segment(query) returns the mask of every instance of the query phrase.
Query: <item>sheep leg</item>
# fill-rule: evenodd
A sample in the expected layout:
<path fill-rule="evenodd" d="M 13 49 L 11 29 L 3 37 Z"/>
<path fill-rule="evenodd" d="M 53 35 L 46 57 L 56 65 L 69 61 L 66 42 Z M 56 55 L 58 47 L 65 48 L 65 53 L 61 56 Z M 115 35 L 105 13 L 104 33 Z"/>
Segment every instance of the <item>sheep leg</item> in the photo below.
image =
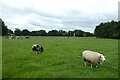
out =
<path fill-rule="evenodd" d="M 84 63 L 86 67 L 86 63 L 87 61 L 84 57 Z"/>
<path fill-rule="evenodd" d="M 37 55 L 37 50 L 36 53 Z"/>
<path fill-rule="evenodd" d="M 96 69 L 98 67 L 96 64 Z"/>
<path fill-rule="evenodd" d="M 86 62 L 84 62 L 84 63 L 86 67 Z"/>
<path fill-rule="evenodd" d="M 93 65 L 91 63 L 91 69 Z"/>
<path fill-rule="evenodd" d="M 35 54 L 35 51 L 33 51 L 33 54 Z"/>
<path fill-rule="evenodd" d="M 102 65 L 104 63 L 101 62 L 100 64 Z"/>

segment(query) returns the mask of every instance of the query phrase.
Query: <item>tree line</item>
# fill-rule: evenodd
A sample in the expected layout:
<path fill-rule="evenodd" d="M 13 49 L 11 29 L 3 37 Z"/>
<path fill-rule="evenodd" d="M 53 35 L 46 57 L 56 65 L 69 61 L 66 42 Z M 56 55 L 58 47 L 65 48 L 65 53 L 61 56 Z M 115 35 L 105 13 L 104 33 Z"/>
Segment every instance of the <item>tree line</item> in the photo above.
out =
<path fill-rule="evenodd" d="M 101 23 L 97 26 L 96 27 L 94 31 L 94 35 L 98 38 L 109 38 L 116 39 L 120 39 L 120 21 L 114 21 L 112 20 L 111 22 L 107 22 L 103 23 L 104 22 Z"/>
<path fill-rule="evenodd" d="M 0 35 L 5 36 L 5 35 L 9 35 L 10 33 L 13 34 L 13 31 L 7 28 L 7 24 L 6 26 L 5 24 L 0 17 Z"/>
<path fill-rule="evenodd" d="M 8 35 L 14 34 L 16 36 L 67 36 L 72 37 L 70 36 L 82 37 L 86 37 L 93 36 L 93 33 L 87 32 L 80 30 L 69 31 L 59 30 L 53 30 L 46 32 L 45 30 L 31 31 L 30 31 L 27 29 L 20 30 L 19 28 L 15 28 L 15 29 L 14 33 L 12 30 L 8 29 L 4 22 L 1 20 L 0 21 L 1 21 L 2 29 L 2 36 L 10 36 Z"/>
<path fill-rule="evenodd" d="M 73 36 L 80 37 L 84 37 L 93 36 L 93 34 L 89 32 L 85 32 L 81 30 L 68 31 L 60 30 L 53 30 L 46 32 L 45 30 L 31 31 L 30 31 L 26 29 L 22 30 L 22 31 L 18 28 L 16 28 L 14 32 L 15 35 L 18 36 L 69 36 L 69 37 Z"/>
<path fill-rule="evenodd" d="M 0 31 L 2 26 L 2 36 L 8 36 L 12 34 L 14 34 L 16 36 L 65 36 L 72 37 L 70 36 L 83 37 L 89 37 L 96 36 L 98 38 L 109 38 L 116 39 L 120 39 L 120 21 L 115 21 L 107 22 L 103 23 L 103 22 L 96 26 L 96 28 L 94 30 L 94 34 L 89 32 L 87 32 L 80 30 L 69 31 L 71 30 L 67 31 L 61 30 L 52 30 L 47 32 L 44 30 L 32 31 L 26 30 L 28 29 L 20 30 L 19 28 L 15 28 L 15 31 L 14 32 L 6 27 L 8 26 L 6 25 L 5 24 L 2 20 L 1 18 L 0 21 Z"/>

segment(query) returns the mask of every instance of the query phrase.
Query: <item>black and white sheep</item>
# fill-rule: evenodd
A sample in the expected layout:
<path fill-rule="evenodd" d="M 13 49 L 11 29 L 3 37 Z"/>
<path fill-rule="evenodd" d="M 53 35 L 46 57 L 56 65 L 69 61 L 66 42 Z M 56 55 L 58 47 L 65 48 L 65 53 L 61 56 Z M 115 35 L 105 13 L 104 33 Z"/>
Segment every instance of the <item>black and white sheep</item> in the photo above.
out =
<path fill-rule="evenodd" d="M 38 44 L 34 44 L 32 47 L 32 51 L 37 54 L 38 54 L 38 53 L 43 51 L 43 47 L 42 46 Z"/>
<path fill-rule="evenodd" d="M 106 57 L 102 55 L 104 54 L 100 54 L 100 53 L 88 50 L 84 50 L 86 51 L 83 51 L 82 56 L 84 60 L 85 66 L 87 61 L 88 62 L 91 63 L 91 68 L 93 63 L 95 66 L 96 64 L 96 68 L 98 64 L 99 64 L 103 65 L 102 64 L 106 59 L 104 58 Z"/>

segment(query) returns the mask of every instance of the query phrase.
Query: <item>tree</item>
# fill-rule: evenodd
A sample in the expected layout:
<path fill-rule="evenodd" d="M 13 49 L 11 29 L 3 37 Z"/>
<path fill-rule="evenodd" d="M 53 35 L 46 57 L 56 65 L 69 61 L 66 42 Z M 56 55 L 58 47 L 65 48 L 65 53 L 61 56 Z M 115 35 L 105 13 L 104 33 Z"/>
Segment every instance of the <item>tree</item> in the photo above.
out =
<path fill-rule="evenodd" d="M 119 39 L 120 37 L 119 36 L 120 32 L 119 34 L 120 30 L 120 22 L 114 21 L 109 22 L 101 23 L 97 26 L 96 27 L 94 31 L 95 36 L 101 38 L 110 38 Z"/>
<path fill-rule="evenodd" d="M 85 33 L 81 30 L 74 30 L 75 36 L 79 37 L 83 37 L 83 33 Z"/>
<path fill-rule="evenodd" d="M 61 30 L 58 31 L 58 36 L 67 36 L 69 34 L 65 31 Z"/>
<path fill-rule="evenodd" d="M 75 31 L 68 31 L 68 36 L 73 36 L 74 32 Z"/>
<path fill-rule="evenodd" d="M 13 31 L 9 29 L 8 30 L 8 34 L 10 37 L 13 33 Z"/>
<path fill-rule="evenodd" d="M 29 36 L 30 35 L 30 31 L 27 30 L 27 29 L 23 29 L 25 30 L 22 30 L 21 34 L 23 35 L 21 36 Z"/>
<path fill-rule="evenodd" d="M 30 32 L 30 36 L 36 36 L 35 33 L 35 31 L 31 31 L 33 32 Z"/>
<path fill-rule="evenodd" d="M 35 36 L 40 36 L 40 31 L 35 31 Z"/>
<path fill-rule="evenodd" d="M 21 30 L 19 28 L 15 28 L 15 31 L 14 32 L 16 36 L 21 36 Z"/>
<path fill-rule="evenodd" d="M 84 32 L 83 35 L 83 37 L 93 37 L 94 36 L 93 33 L 88 32 Z"/>
<path fill-rule="evenodd" d="M 8 35 L 8 29 L 4 22 L 3 23 L 2 19 L 0 19 L 0 30 L 2 27 L 2 36 Z"/>
<path fill-rule="evenodd" d="M 39 31 L 40 35 L 41 36 L 46 36 L 47 34 L 45 30 L 41 30 Z"/>
<path fill-rule="evenodd" d="M 59 36 L 59 32 L 57 30 L 53 30 L 48 32 L 48 36 Z"/>

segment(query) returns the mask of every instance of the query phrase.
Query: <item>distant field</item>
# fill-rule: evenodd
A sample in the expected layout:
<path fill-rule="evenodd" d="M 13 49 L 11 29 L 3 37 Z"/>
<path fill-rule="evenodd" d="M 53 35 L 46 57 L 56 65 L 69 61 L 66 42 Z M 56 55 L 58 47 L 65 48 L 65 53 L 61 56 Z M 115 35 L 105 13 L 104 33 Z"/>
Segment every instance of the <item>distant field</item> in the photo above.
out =
<path fill-rule="evenodd" d="M 2 76 L 4 78 L 117 78 L 118 76 L 118 40 L 112 39 L 106 39 L 86 38 L 57 38 L 44 37 L 40 38 L 22 39 L 3 39 L 3 43 L 2 48 L 3 51 L 2 56 L 2 65 L 3 69 Z M 106 57 L 106 62 L 101 66 L 98 67 L 100 68 L 92 68 L 89 66 L 85 66 L 82 59 L 81 54 L 83 50 L 90 50 L 97 51 L 105 55 Z M 39 54 L 33 54 L 31 48 L 32 45 L 36 43 L 41 44 L 42 44 L 44 48 L 44 49 L 43 53 Z"/>

